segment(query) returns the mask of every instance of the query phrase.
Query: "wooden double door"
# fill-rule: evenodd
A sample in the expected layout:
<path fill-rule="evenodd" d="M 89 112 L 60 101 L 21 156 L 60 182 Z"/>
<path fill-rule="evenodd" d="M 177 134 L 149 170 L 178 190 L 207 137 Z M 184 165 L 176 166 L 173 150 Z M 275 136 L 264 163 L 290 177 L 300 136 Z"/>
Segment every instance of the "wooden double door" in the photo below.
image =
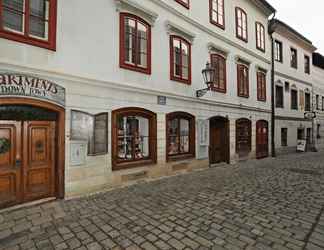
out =
<path fill-rule="evenodd" d="M 210 133 L 209 154 L 209 160 L 211 165 L 224 162 L 229 163 L 229 127 L 228 125 L 229 123 L 227 119 L 221 117 L 218 117 L 210 119 Z"/>
<path fill-rule="evenodd" d="M 0 208 L 2 208 L 26 202 L 55 196 L 55 121 L 0 121 Z"/>
<path fill-rule="evenodd" d="M 256 123 L 256 155 L 257 159 L 265 158 L 269 156 L 269 144 L 268 133 L 269 135 L 268 122 L 266 121 L 261 120 Z"/>

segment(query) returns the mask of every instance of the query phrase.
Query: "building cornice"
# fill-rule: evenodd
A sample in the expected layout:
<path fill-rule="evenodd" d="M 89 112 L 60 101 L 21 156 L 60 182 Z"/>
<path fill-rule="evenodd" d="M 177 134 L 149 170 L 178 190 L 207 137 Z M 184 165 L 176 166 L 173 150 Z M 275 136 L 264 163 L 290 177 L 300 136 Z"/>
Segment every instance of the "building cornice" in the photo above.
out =
<path fill-rule="evenodd" d="M 266 59 L 268 58 L 263 57 L 255 52 L 237 43 L 236 43 L 229 39 L 215 32 L 211 29 L 198 22 L 183 14 L 174 8 L 170 5 L 160 0 L 150 0 L 159 6 L 170 12 L 176 16 L 182 19 L 188 23 L 194 26 L 202 31 L 207 33 L 212 36 L 248 54 L 268 64 L 271 64 L 271 60 Z"/>
<path fill-rule="evenodd" d="M 173 92 L 160 91 L 151 89 L 150 90 L 145 88 L 126 83 L 114 82 L 91 78 L 78 76 L 57 71 L 52 71 L 44 69 L 39 69 L 33 68 L 29 66 L 24 66 L 11 63 L 7 62 L 0 62 L 0 72 L 4 72 L 19 73 L 33 75 L 46 79 L 50 78 L 58 81 L 61 80 L 68 82 L 68 81 L 81 83 L 87 85 L 105 88 L 111 88 L 117 90 L 123 90 L 129 92 L 131 91 L 136 93 L 160 96 L 165 96 L 172 99 L 186 101 L 192 103 L 196 103 L 208 105 L 212 105 L 220 107 L 241 109 L 242 110 L 266 113 L 270 114 L 271 112 L 270 107 L 267 109 L 260 108 L 248 106 L 240 104 L 235 104 L 223 102 L 204 99 L 199 99 L 195 97 L 195 90 L 192 90 L 193 96 L 187 96 L 176 94 Z M 68 95 L 72 93 L 67 92 Z"/>
<path fill-rule="evenodd" d="M 286 116 L 275 116 L 275 120 L 280 120 L 295 121 L 310 122 L 311 122 L 311 120 L 303 118 L 294 117 Z"/>

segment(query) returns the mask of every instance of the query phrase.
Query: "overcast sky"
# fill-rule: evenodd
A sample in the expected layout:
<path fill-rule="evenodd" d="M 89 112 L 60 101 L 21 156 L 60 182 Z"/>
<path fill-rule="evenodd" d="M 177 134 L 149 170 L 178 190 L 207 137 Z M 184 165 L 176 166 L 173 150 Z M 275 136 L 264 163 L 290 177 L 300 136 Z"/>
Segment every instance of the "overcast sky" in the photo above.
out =
<path fill-rule="evenodd" d="M 324 54 L 324 0 L 309 0 L 305 1 L 297 0 L 267 0 L 277 11 L 276 17 L 283 21 L 312 41 L 315 46 L 321 54 Z"/>

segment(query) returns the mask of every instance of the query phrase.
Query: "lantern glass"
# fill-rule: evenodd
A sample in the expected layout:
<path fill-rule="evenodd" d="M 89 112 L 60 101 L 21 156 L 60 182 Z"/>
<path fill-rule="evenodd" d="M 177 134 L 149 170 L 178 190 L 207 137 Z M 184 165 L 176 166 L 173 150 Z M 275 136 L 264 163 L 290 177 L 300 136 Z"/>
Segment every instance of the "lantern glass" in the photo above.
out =
<path fill-rule="evenodd" d="M 206 66 L 206 68 L 202 70 L 202 72 L 205 84 L 210 88 L 213 83 L 214 78 L 215 70 L 212 68 L 210 63 L 207 63 Z"/>

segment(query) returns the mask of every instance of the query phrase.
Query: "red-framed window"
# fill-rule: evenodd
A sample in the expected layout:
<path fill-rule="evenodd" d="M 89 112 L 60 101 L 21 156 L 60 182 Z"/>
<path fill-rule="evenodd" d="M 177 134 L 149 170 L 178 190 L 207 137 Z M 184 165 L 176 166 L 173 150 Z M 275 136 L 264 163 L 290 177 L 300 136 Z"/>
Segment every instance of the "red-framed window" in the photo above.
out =
<path fill-rule="evenodd" d="M 56 38 L 57 0 L 0 0 L 0 37 L 19 42 L 52 50 L 56 50 Z"/>
<path fill-rule="evenodd" d="M 139 17 L 132 14 L 126 13 L 121 13 L 120 16 L 120 67 L 123 68 L 140 72 L 148 74 L 151 74 L 151 27 L 146 21 Z"/>
<path fill-rule="evenodd" d="M 257 49 L 262 50 L 260 51 L 265 52 L 265 30 L 264 26 L 260 22 L 256 22 L 256 45 Z"/>
<path fill-rule="evenodd" d="M 210 22 L 215 25 L 223 29 L 225 29 L 225 23 L 224 0 L 210 0 Z"/>
<path fill-rule="evenodd" d="M 167 114 L 166 119 L 166 123 L 167 133 L 166 131 L 167 139 L 166 138 L 167 146 L 167 161 L 174 160 L 179 160 L 185 158 L 191 158 L 195 156 L 195 117 L 188 113 L 182 112 L 176 112 Z"/>
<path fill-rule="evenodd" d="M 188 9 L 190 8 L 190 0 L 175 0 L 175 1 L 183 6 Z"/>
<path fill-rule="evenodd" d="M 217 54 L 211 54 L 211 64 L 214 69 L 215 69 L 215 73 L 213 83 L 212 90 L 219 92 L 226 93 L 226 59 L 224 56 Z"/>
<path fill-rule="evenodd" d="M 238 7 L 237 6 L 235 10 L 236 16 L 236 37 L 246 42 L 248 41 L 248 31 L 247 20 L 247 16 L 246 12 L 242 9 Z"/>
<path fill-rule="evenodd" d="M 237 64 L 237 77 L 238 83 L 237 87 L 238 91 L 238 96 L 248 98 L 249 96 L 249 69 L 246 65 L 242 64 Z"/>
<path fill-rule="evenodd" d="M 191 84 L 191 44 L 187 41 L 181 37 L 172 35 L 171 37 L 170 35 L 170 66 L 171 80 L 182 82 L 187 84 Z"/>
<path fill-rule="evenodd" d="M 260 71 L 258 72 L 257 73 L 257 97 L 258 101 L 266 101 L 266 73 Z"/>

